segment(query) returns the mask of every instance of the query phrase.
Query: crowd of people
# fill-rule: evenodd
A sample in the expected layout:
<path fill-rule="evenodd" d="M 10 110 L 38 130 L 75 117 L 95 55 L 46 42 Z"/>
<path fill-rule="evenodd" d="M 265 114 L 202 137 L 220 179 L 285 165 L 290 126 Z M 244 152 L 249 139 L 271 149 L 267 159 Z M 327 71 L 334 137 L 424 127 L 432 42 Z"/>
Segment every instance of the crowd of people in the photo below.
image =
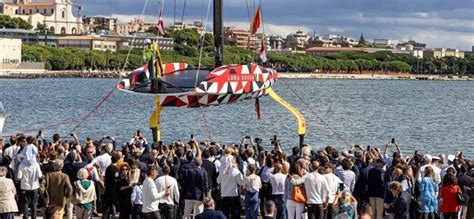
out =
<path fill-rule="evenodd" d="M 199 142 L 192 138 L 188 141 L 175 141 L 169 144 L 158 142 L 150 143 L 138 130 L 130 140 L 119 146 L 113 137 L 106 136 L 98 140 L 87 138 L 83 142 L 75 135 L 61 137 L 57 134 L 46 140 L 40 131 L 36 137 L 19 134 L 0 140 L 0 219 L 11 219 L 15 216 L 36 218 L 38 210 L 46 218 L 78 218 L 83 219 L 95 217 L 128 219 L 145 218 L 195 218 L 199 219 L 226 218 L 235 219 L 243 217 L 251 219 L 262 218 L 292 219 L 297 218 L 322 219 L 342 218 L 435 219 L 474 219 L 474 162 L 458 151 L 448 154 L 432 155 L 425 153 L 402 154 L 398 143 L 393 138 L 386 146 L 376 147 L 357 145 L 341 150 L 330 146 L 320 149 L 310 145 L 294 146 L 287 155 L 276 136 L 264 147 L 265 142 L 261 139 L 244 136 L 239 144 L 221 145 L 215 142 Z"/>

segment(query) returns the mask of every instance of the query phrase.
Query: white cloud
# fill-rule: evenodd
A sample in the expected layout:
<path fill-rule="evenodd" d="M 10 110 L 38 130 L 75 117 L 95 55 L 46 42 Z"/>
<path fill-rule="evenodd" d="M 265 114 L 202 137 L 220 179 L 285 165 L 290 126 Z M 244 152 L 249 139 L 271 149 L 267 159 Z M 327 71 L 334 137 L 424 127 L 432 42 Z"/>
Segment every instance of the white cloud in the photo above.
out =
<path fill-rule="evenodd" d="M 435 30 L 418 30 L 412 35 L 415 40 L 423 41 L 427 43 L 429 47 L 434 48 L 455 48 L 462 49 L 470 51 L 471 47 L 467 47 L 464 45 L 474 45 L 474 34 L 468 34 L 470 35 L 462 34 L 457 34 L 450 32 Z"/>
<path fill-rule="evenodd" d="M 158 18 L 157 16 L 145 15 L 141 17 L 142 16 L 140 15 L 135 15 L 117 14 L 111 14 L 110 17 L 117 18 L 119 23 L 127 23 L 131 21 L 136 18 L 140 18 L 140 16 L 144 21 L 149 22 L 155 22 L 159 19 Z M 170 20 L 165 17 L 164 19 L 166 20 Z"/>
<path fill-rule="evenodd" d="M 298 30 L 300 30 L 306 33 L 311 31 L 312 29 L 306 26 L 294 25 L 279 25 L 266 22 L 263 27 L 266 34 L 272 34 L 284 36 L 288 35 L 288 34 L 296 32 Z M 245 29 L 248 29 L 250 24 L 247 22 L 234 21 L 230 21 L 228 22 L 224 22 L 225 26 L 233 26 Z"/>
<path fill-rule="evenodd" d="M 312 29 L 306 26 L 292 25 L 279 25 L 270 23 L 266 23 L 262 26 L 265 30 L 265 34 L 273 34 L 278 35 L 285 36 L 298 30 L 302 30 L 304 32 L 310 32 Z M 113 14 L 109 16 L 112 17 L 117 18 L 119 23 L 126 23 L 131 21 L 136 18 L 140 18 L 140 15 Z M 233 26 L 244 29 L 248 29 L 250 24 L 248 22 L 240 21 L 228 21 L 223 24 L 226 26 Z M 146 22 L 156 22 L 159 17 L 155 16 L 146 15 L 142 17 Z M 170 26 L 173 22 L 173 17 L 164 17 L 165 26 Z M 212 28 L 212 22 L 210 18 L 206 29 L 211 30 Z M 197 19 L 185 19 L 184 23 L 191 23 Z M 203 24 L 206 25 L 206 23 Z"/>
<path fill-rule="evenodd" d="M 399 27 L 407 26 L 411 27 L 416 26 L 422 30 L 425 30 L 430 28 L 445 29 L 451 28 L 453 29 L 469 31 L 474 31 L 474 27 L 473 22 L 469 20 L 449 19 L 436 18 L 414 17 L 401 17 L 397 18 L 389 17 L 367 17 L 358 15 L 353 17 L 354 21 L 364 24 L 369 24 L 374 25 L 376 24 L 380 25 L 384 25 L 388 27 L 394 26 Z"/>
<path fill-rule="evenodd" d="M 331 32 L 336 33 L 343 33 L 344 31 L 344 29 L 339 27 L 330 27 L 327 29 Z"/>
<path fill-rule="evenodd" d="M 470 50 L 472 45 L 474 45 L 474 26 L 471 21 L 456 19 L 444 19 L 437 16 L 433 13 L 412 13 L 412 16 L 395 18 L 387 17 L 369 17 L 362 13 L 347 14 L 339 17 L 345 20 L 351 20 L 359 25 L 350 24 L 346 23 L 342 25 L 328 24 L 330 25 L 321 24 L 313 26 L 305 21 L 305 25 L 281 25 L 267 20 L 264 24 L 265 33 L 285 36 L 298 30 L 308 33 L 318 29 L 323 35 L 329 32 L 336 33 L 343 33 L 357 38 L 362 31 L 366 37 L 370 36 L 373 38 L 386 38 L 395 41 L 410 39 L 414 39 L 420 42 L 427 43 L 427 47 L 431 48 L 440 47 L 450 47 L 459 49 Z M 141 16 L 138 14 L 133 15 L 119 14 L 112 14 L 109 16 L 118 18 L 119 22 L 125 23 Z M 232 21 L 226 20 L 224 26 L 234 26 L 245 29 L 249 28 L 249 21 L 240 21 L 236 20 Z M 148 22 L 157 22 L 157 16 L 144 15 L 144 20 Z M 171 25 L 173 21 L 173 17 L 164 16 L 165 26 Z M 207 30 L 212 30 L 212 17 L 210 17 L 207 26 Z M 193 18 L 189 18 L 184 21 L 190 23 L 197 19 Z"/>
<path fill-rule="evenodd" d="M 429 17 L 429 13 L 421 12 L 417 12 L 413 14 L 416 16 L 422 18 L 428 18 Z"/>

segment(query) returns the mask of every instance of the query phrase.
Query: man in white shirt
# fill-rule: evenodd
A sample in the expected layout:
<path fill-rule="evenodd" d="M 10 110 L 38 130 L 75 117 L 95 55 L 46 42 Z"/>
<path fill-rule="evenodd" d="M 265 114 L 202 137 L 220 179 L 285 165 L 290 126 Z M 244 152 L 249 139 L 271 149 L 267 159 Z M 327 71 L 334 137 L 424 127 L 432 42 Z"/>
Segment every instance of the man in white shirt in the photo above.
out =
<path fill-rule="evenodd" d="M 425 174 L 425 169 L 428 165 L 429 166 L 433 169 L 434 173 L 434 175 L 433 180 L 438 184 L 442 183 L 441 182 L 441 179 L 440 174 L 441 170 L 435 165 L 432 164 L 432 156 L 428 154 L 425 154 L 423 158 L 425 162 L 425 165 L 421 166 L 419 170 L 416 179 L 420 184 L 423 177 Z"/>
<path fill-rule="evenodd" d="M 104 177 L 105 177 L 105 172 L 108 166 L 112 163 L 111 158 L 111 154 L 113 149 L 113 145 L 110 143 L 108 144 L 106 144 L 101 147 L 101 155 L 97 156 L 91 163 L 97 163 L 100 169 L 101 176 Z"/>
<path fill-rule="evenodd" d="M 142 210 L 145 218 L 150 219 L 160 219 L 159 206 L 159 201 L 162 197 L 170 195 L 169 191 L 165 189 L 166 190 L 162 192 L 158 192 L 156 185 L 154 181 L 158 175 L 157 166 L 151 166 L 147 173 L 147 177 L 143 183 L 143 190 L 142 199 L 143 203 Z"/>
<path fill-rule="evenodd" d="M 258 168 L 256 169 L 260 169 L 260 165 L 253 157 L 254 153 L 253 149 L 249 148 L 248 147 L 245 151 L 244 149 L 244 155 L 246 159 L 243 163 L 242 170 L 242 172 L 245 176 L 247 173 L 247 169 L 249 165 L 254 165 Z"/>
<path fill-rule="evenodd" d="M 278 163 L 274 165 L 274 174 L 270 175 L 270 183 L 272 187 L 272 199 L 275 203 L 277 209 L 276 214 L 276 218 L 278 219 L 282 218 L 286 218 L 286 209 L 285 202 L 283 198 L 283 197 L 285 193 L 285 184 L 287 176 L 286 174 L 281 173 L 283 166 L 281 163 Z"/>
<path fill-rule="evenodd" d="M 144 179 L 141 177 L 140 176 L 139 183 L 140 184 L 135 185 L 133 188 L 131 196 L 132 212 L 132 218 L 143 218 L 142 208 L 143 206 L 143 183 Z"/>
<path fill-rule="evenodd" d="M 346 188 L 348 188 L 351 192 L 353 191 L 355 186 L 356 176 L 354 172 L 351 169 L 353 165 L 349 158 L 344 158 L 341 163 L 342 170 L 336 172 L 335 175 L 339 177 L 344 184 Z"/>
<path fill-rule="evenodd" d="M 179 194 L 180 196 L 177 180 L 169 175 L 170 171 L 170 168 L 167 164 L 162 167 L 163 176 L 158 177 L 155 181 L 157 188 L 158 192 L 164 192 L 168 190 L 170 194 L 169 196 L 165 196 L 159 199 L 159 205 L 160 213 L 162 218 L 175 218 L 176 213 L 176 209 L 175 205 L 179 202 Z"/>
<path fill-rule="evenodd" d="M 26 138 L 22 136 L 18 138 L 20 145 L 24 147 L 21 153 L 23 157 L 18 169 L 17 178 L 20 182 L 20 187 L 22 194 L 23 206 L 22 211 L 23 215 L 23 219 L 27 219 L 29 207 L 31 208 L 31 218 L 36 218 L 38 195 L 38 190 L 40 186 L 39 180 L 43 177 L 39 163 L 37 161 L 38 152 L 36 146 L 32 143 L 36 142 L 35 138 L 30 136 Z"/>
<path fill-rule="evenodd" d="M 328 163 L 329 164 L 324 165 L 324 180 L 325 180 L 328 187 L 329 197 L 328 202 L 328 206 L 332 206 L 335 200 L 336 194 L 340 190 L 340 186 L 339 185 L 343 183 L 340 178 L 336 176 L 333 172 L 333 168 L 332 164 Z M 328 207 L 324 212 L 325 218 L 333 218 L 335 215 L 332 207 Z"/>
<path fill-rule="evenodd" d="M 329 186 L 328 186 L 324 176 L 318 173 L 319 168 L 319 164 L 317 161 L 313 161 L 313 169 L 314 171 L 305 175 L 299 179 L 292 179 L 291 182 L 294 185 L 299 185 L 304 184 L 307 197 L 308 218 L 320 219 L 324 218 L 324 209 L 327 208 L 329 200 Z"/>
<path fill-rule="evenodd" d="M 11 136 L 10 139 L 11 146 L 10 146 L 4 150 L 3 155 L 4 156 L 9 156 L 11 159 L 11 163 L 9 164 L 9 168 L 13 170 L 14 173 L 17 173 L 17 165 L 15 164 L 19 164 L 16 159 L 20 149 L 19 143 L 16 136 Z"/>
<path fill-rule="evenodd" d="M 220 172 L 216 182 L 220 185 L 221 191 L 221 208 L 227 218 L 240 218 L 240 212 L 241 206 L 239 194 L 238 190 L 240 185 L 244 185 L 244 179 L 242 174 L 239 170 L 237 166 L 234 157 L 232 166 L 232 170 L 227 174 Z"/>

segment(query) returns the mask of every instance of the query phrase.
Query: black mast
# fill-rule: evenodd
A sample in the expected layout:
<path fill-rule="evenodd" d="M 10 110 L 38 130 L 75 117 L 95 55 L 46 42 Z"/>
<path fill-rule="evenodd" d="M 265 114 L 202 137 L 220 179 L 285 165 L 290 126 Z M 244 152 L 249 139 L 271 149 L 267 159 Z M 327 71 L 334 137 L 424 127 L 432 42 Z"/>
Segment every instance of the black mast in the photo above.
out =
<path fill-rule="evenodd" d="M 223 5 L 222 0 L 214 0 L 213 17 L 213 24 L 215 55 L 215 68 L 219 67 L 223 65 L 224 56 L 223 51 L 224 39 L 223 32 L 224 34 L 223 21 Z"/>

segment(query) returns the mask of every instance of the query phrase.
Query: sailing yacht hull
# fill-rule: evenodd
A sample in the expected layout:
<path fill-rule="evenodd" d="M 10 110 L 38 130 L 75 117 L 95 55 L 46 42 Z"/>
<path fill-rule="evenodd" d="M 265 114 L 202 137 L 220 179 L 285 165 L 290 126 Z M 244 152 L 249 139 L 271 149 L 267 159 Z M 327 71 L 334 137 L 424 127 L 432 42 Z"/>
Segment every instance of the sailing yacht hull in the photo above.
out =
<path fill-rule="evenodd" d="M 199 107 L 215 106 L 223 104 L 229 104 L 238 102 L 244 100 L 255 99 L 266 95 L 266 89 L 270 88 L 278 78 L 278 74 L 275 70 L 252 64 L 250 65 L 230 65 L 222 66 L 211 71 L 207 70 L 186 69 L 182 69 L 172 72 L 166 72 L 162 78 L 165 83 L 164 88 L 157 92 L 152 92 L 151 86 L 146 86 L 134 85 L 133 74 L 146 71 L 144 68 L 136 69 L 129 77 L 118 84 L 117 88 L 122 91 L 155 96 L 160 96 L 160 106 L 173 107 L 188 107 L 192 108 Z"/>

